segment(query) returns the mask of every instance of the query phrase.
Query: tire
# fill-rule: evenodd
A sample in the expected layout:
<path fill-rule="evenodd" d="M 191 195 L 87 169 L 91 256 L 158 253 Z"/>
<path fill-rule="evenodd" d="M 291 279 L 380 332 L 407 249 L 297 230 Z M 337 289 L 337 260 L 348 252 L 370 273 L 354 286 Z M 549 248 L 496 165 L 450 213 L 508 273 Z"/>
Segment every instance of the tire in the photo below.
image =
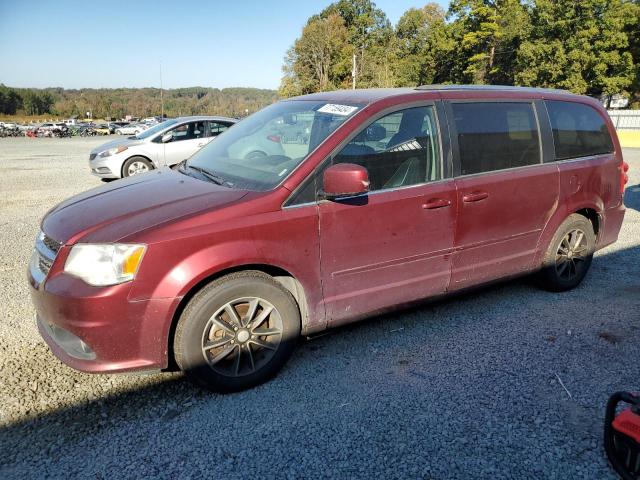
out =
<path fill-rule="evenodd" d="M 542 268 L 538 275 L 538 284 L 544 289 L 555 292 L 560 292 L 570 290 L 578 286 L 587 274 L 592 261 L 596 239 L 592 225 L 589 219 L 579 214 L 572 214 L 560 225 L 553 238 L 544 257 Z"/>
<path fill-rule="evenodd" d="M 297 343 L 300 333 L 300 314 L 298 306 L 292 295 L 271 277 L 259 271 L 246 271 L 227 275 L 207 285 L 189 301 L 178 322 L 174 339 L 174 353 L 176 364 L 187 376 L 200 385 L 215 392 L 224 393 L 239 391 L 259 385 L 274 377 L 290 357 Z M 234 321 L 230 309 L 237 313 Z M 262 336 L 258 333 L 269 333 Z"/>
<path fill-rule="evenodd" d="M 123 166 L 122 170 L 122 174 L 123 178 L 129 177 L 137 174 L 146 173 L 154 169 L 153 164 L 147 159 L 143 157 L 139 156 L 133 156 L 126 160 Z"/>

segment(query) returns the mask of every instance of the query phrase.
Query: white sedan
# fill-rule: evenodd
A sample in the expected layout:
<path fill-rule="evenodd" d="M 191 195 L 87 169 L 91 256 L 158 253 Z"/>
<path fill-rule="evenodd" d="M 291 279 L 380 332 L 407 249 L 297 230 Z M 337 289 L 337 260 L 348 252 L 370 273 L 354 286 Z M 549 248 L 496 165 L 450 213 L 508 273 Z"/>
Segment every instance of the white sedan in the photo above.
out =
<path fill-rule="evenodd" d="M 111 141 L 97 147 L 90 152 L 89 163 L 92 174 L 104 179 L 112 179 L 131 176 L 157 168 L 175 165 L 189 157 L 221 133 L 238 121 L 232 118 L 212 116 L 194 116 L 168 120 L 152 127 L 136 135 Z M 119 127 L 116 132 L 123 129 L 128 127 Z"/>
<path fill-rule="evenodd" d="M 115 130 L 115 134 L 126 135 L 137 135 L 148 128 L 150 128 L 144 124 L 132 124 L 126 126 L 120 127 Z"/>

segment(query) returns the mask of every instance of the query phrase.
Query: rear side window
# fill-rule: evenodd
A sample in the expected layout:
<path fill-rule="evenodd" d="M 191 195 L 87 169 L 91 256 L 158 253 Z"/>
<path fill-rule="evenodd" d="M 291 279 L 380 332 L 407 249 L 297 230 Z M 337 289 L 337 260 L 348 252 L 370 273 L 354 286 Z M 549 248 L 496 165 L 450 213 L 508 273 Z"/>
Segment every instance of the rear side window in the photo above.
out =
<path fill-rule="evenodd" d="M 609 153 L 613 151 L 613 145 L 606 124 L 600 114 L 590 106 L 578 103 L 559 101 L 545 101 L 549 114 L 553 133 L 555 150 L 555 159 L 560 160 Z"/>
<path fill-rule="evenodd" d="M 451 103 L 457 133 L 462 176 L 466 175 L 536 164 L 540 163 L 540 149 L 538 129 L 535 114 L 531 103 L 507 102 L 503 103 L 491 102 L 476 102 L 472 103 Z"/>
<path fill-rule="evenodd" d="M 216 136 L 218 135 L 224 131 L 229 128 L 230 125 L 226 123 L 217 122 L 211 121 L 209 121 L 209 136 Z"/>

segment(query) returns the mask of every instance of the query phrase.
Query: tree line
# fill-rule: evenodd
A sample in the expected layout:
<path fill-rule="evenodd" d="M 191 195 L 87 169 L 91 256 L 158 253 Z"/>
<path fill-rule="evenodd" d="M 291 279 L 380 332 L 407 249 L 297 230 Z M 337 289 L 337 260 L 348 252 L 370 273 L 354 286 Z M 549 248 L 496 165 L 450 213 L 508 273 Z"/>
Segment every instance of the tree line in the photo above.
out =
<path fill-rule="evenodd" d="M 0 84 L 0 113 L 12 115 L 20 111 L 24 112 L 27 115 L 37 115 L 49 113 L 54 102 L 53 97 L 48 91 L 38 91 L 30 89 L 13 89 Z"/>
<path fill-rule="evenodd" d="M 636 104 L 640 106 L 640 0 L 452 0 L 447 12 L 435 3 L 407 10 L 393 27 L 385 14 L 372 0 L 338 0 L 308 20 L 300 36 L 285 55 L 280 93 L 284 97 L 332 89 L 351 88 L 355 82 L 356 88 L 412 86 L 440 83 L 499 84 L 567 89 L 576 93 L 598 96 L 624 93 L 635 98 Z"/>
<path fill-rule="evenodd" d="M 11 115 L 15 114 L 34 115 L 50 114 L 62 117 L 76 116 L 83 119 L 88 112 L 95 118 L 121 118 L 127 115 L 142 117 L 159 115 L 163 112 L 170 117 L 190 115 L 214 114 L 240 118 L 278 100 L 277 91 L 251 88 L 227 88 L 223 89 L 196 87 L 162 90 L 162 102 L 159 88 L 79 89 L 65 89 L 61 88 L 31 89 L 12 88 L 0 84 L 0 113 Z"/>

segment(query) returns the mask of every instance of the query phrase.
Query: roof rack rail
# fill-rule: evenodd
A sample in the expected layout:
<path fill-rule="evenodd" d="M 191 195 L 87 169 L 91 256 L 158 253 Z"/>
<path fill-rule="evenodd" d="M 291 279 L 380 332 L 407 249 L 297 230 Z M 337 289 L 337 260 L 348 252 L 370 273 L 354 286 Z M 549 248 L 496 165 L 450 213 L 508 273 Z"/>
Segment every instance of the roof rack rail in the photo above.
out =
<path fill-rule="evenodd" d="M 475 90 L 502 91 L 506 90 L 525 91 L 533 91 L 538 92 L 543 91 L 553 93 L 562 93 L 566 94 L 571 92 L 567 90 L 548 88 L 524 87 L 501 85 L 483 85 L 461 84 L 433 84 L 431 85 L 422 85 L 415 88 L 415 90 L 425 91 L 432 90 Z"/>

